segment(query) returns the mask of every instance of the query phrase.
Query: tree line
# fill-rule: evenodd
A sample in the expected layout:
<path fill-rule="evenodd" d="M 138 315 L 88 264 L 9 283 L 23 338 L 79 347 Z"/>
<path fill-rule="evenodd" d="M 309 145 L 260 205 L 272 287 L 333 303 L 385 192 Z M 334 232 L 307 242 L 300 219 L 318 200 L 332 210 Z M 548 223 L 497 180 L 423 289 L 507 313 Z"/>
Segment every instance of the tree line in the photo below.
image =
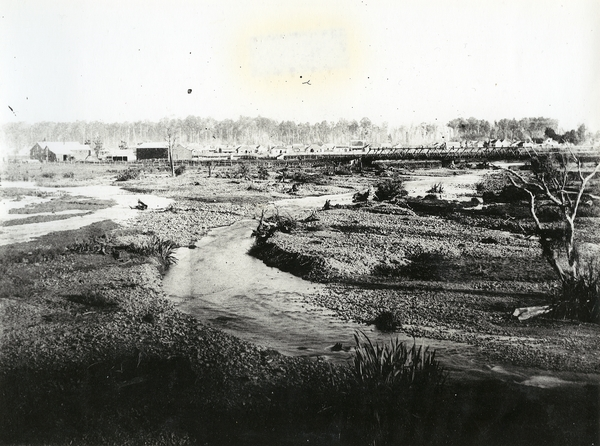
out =
<path fill-rule="evenodd" d="M 219 145 L 242 144 L 261 145 L 325 143 L 345 144 L 357 139 L 377 146 L 390 145 L 417 145 L 443 141 L 501 139 L 534 141 L 550 137 L 559 141 L 580 143 L 588 136 L 584 125 L 563 135 L 558 135 L 558 120 L 547 118 L 502 119 L 491 123 L 485 120 L 456 118 L 445 125 L 426 123 L 415 125 L 391 127 L 388 123 L 376 124 L 366 117 L 359 121 L 340 119 L 336 122 L 324 120 L 316 123 L 299 123 L 288 120 L 279 121 L 263 117 L 249 117 L 241 116 L 236 120 L 229 119 L 217 120 L 210 117 L 189 116 L 183 119 L 163 119 L 157 122 L 145 121 L 107 123 L 100 121 L 52 122 L 39 122 L 31 124 L 22 122 L 4 124 L 1 128 L 5 145 L 14 150 L 32 146 L 36 141 L 77 141 L 90 144 L 95 147 L 116 148 L 134 147 L 141 142 L 164 141 L 167 129 L 174 129 L 177 141 L 182 144 Z"/>
<path fill-rule="evenodd" d="M 557 142 L 562 143 L 581 144 L 591 137 L 588 132 L 586 127 L 583 123 L 575 130 L 570 130 L 562 134 L 558 133 L 558 121 L 554 119 L 541 117 L 535 118 L 524 118 L 519 120 L 513 119 L 501 119 L 492 124 L 485 120 L 479 120 L 475 118 L 470 118 L 466 119 L 460 118 L 452 120 L 448 123 L 448 127 L 452 128 L 460 139 L 467 140 L 506 139 L 512 141 L 541 142 L 546 139 L 550 138 Z"/>

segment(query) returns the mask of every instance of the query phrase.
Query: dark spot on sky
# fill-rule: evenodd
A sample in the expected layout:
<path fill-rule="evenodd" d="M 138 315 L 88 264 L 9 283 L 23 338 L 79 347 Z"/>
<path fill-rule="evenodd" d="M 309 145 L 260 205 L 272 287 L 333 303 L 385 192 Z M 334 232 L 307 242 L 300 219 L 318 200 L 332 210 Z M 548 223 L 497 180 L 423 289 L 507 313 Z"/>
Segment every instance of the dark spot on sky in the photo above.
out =
<path fill-rule="evenodd" d="M 192 89 L 188 89 L 187 92 L 189 94 L 193 93 L 192 92 Z"/>

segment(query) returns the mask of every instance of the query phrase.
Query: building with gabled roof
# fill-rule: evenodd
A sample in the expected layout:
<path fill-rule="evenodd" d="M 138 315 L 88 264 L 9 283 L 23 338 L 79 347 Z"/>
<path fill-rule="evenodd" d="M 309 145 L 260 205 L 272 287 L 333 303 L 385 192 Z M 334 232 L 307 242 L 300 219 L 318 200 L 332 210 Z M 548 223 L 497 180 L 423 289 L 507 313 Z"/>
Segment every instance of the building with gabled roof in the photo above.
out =
<path fill-rule="evenodd" d="M 45 162 L 70 161 L 84 161 L 95 157 L 92 153 L 90 146 L 82 144 L 78 142 L 36 142 L 34 146 L 30 149 L 30 158 Z"/>
<path fill-rule="evenodd" d="M 168 150 L 168 143 L 163 141 L 164 142 L 147 142 L 138 144 L 136 148 L 136 156 L 138 160 L 163 159 L 169 159 Z M 173 159 L 176 160 L 192 159 L 192 151 L 187 149 L 177 142 L 173 148 Z"/>

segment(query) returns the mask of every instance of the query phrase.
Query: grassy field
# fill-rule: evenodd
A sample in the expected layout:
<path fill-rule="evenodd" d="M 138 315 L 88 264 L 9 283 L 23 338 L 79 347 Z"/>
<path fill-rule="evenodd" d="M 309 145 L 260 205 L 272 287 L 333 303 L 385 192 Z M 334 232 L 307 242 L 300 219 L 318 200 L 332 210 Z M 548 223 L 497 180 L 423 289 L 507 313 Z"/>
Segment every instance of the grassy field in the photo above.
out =
<path fill-rule="evenodd" d="M 60 186 L 77 186 L 86 185 L 105 184 L 115 179 L 118 174 L 126 169 L 128 165 L 122 164 L 117 164 L 113 165 L 105 164 L 81 163 L 9 163 L 3 165 L 1 176 L 1 180 L 14 182 L 25 181 L 35 182 L 39 186 L 57 187 Z"/>

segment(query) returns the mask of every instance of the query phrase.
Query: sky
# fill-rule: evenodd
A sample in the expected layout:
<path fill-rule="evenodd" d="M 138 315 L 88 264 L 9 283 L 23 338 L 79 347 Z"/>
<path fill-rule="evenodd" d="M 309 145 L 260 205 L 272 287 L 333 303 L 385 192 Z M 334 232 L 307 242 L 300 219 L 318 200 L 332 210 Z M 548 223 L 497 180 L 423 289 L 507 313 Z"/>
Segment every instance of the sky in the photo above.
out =
<path fill-rule="evenodd" d="M 558 119 L 560 127 L 567 131 L 583 123 L 591 130 L 600 130 L 600 0 L 383 0 L 379 1 L 357 0 L 255 0 L 251 1 L 209 0 L 0 0 L 0 123 L 17 122 L 96 120 L 112 122 L 182 118 L 191 115 L 221 119 L 256 116 L 310 123 L 369 117 L 374 124 L 407 125 L 424 122 L 444 124 L 457 117 L 497 120 L 502 118 L 545 117 Z"/>

